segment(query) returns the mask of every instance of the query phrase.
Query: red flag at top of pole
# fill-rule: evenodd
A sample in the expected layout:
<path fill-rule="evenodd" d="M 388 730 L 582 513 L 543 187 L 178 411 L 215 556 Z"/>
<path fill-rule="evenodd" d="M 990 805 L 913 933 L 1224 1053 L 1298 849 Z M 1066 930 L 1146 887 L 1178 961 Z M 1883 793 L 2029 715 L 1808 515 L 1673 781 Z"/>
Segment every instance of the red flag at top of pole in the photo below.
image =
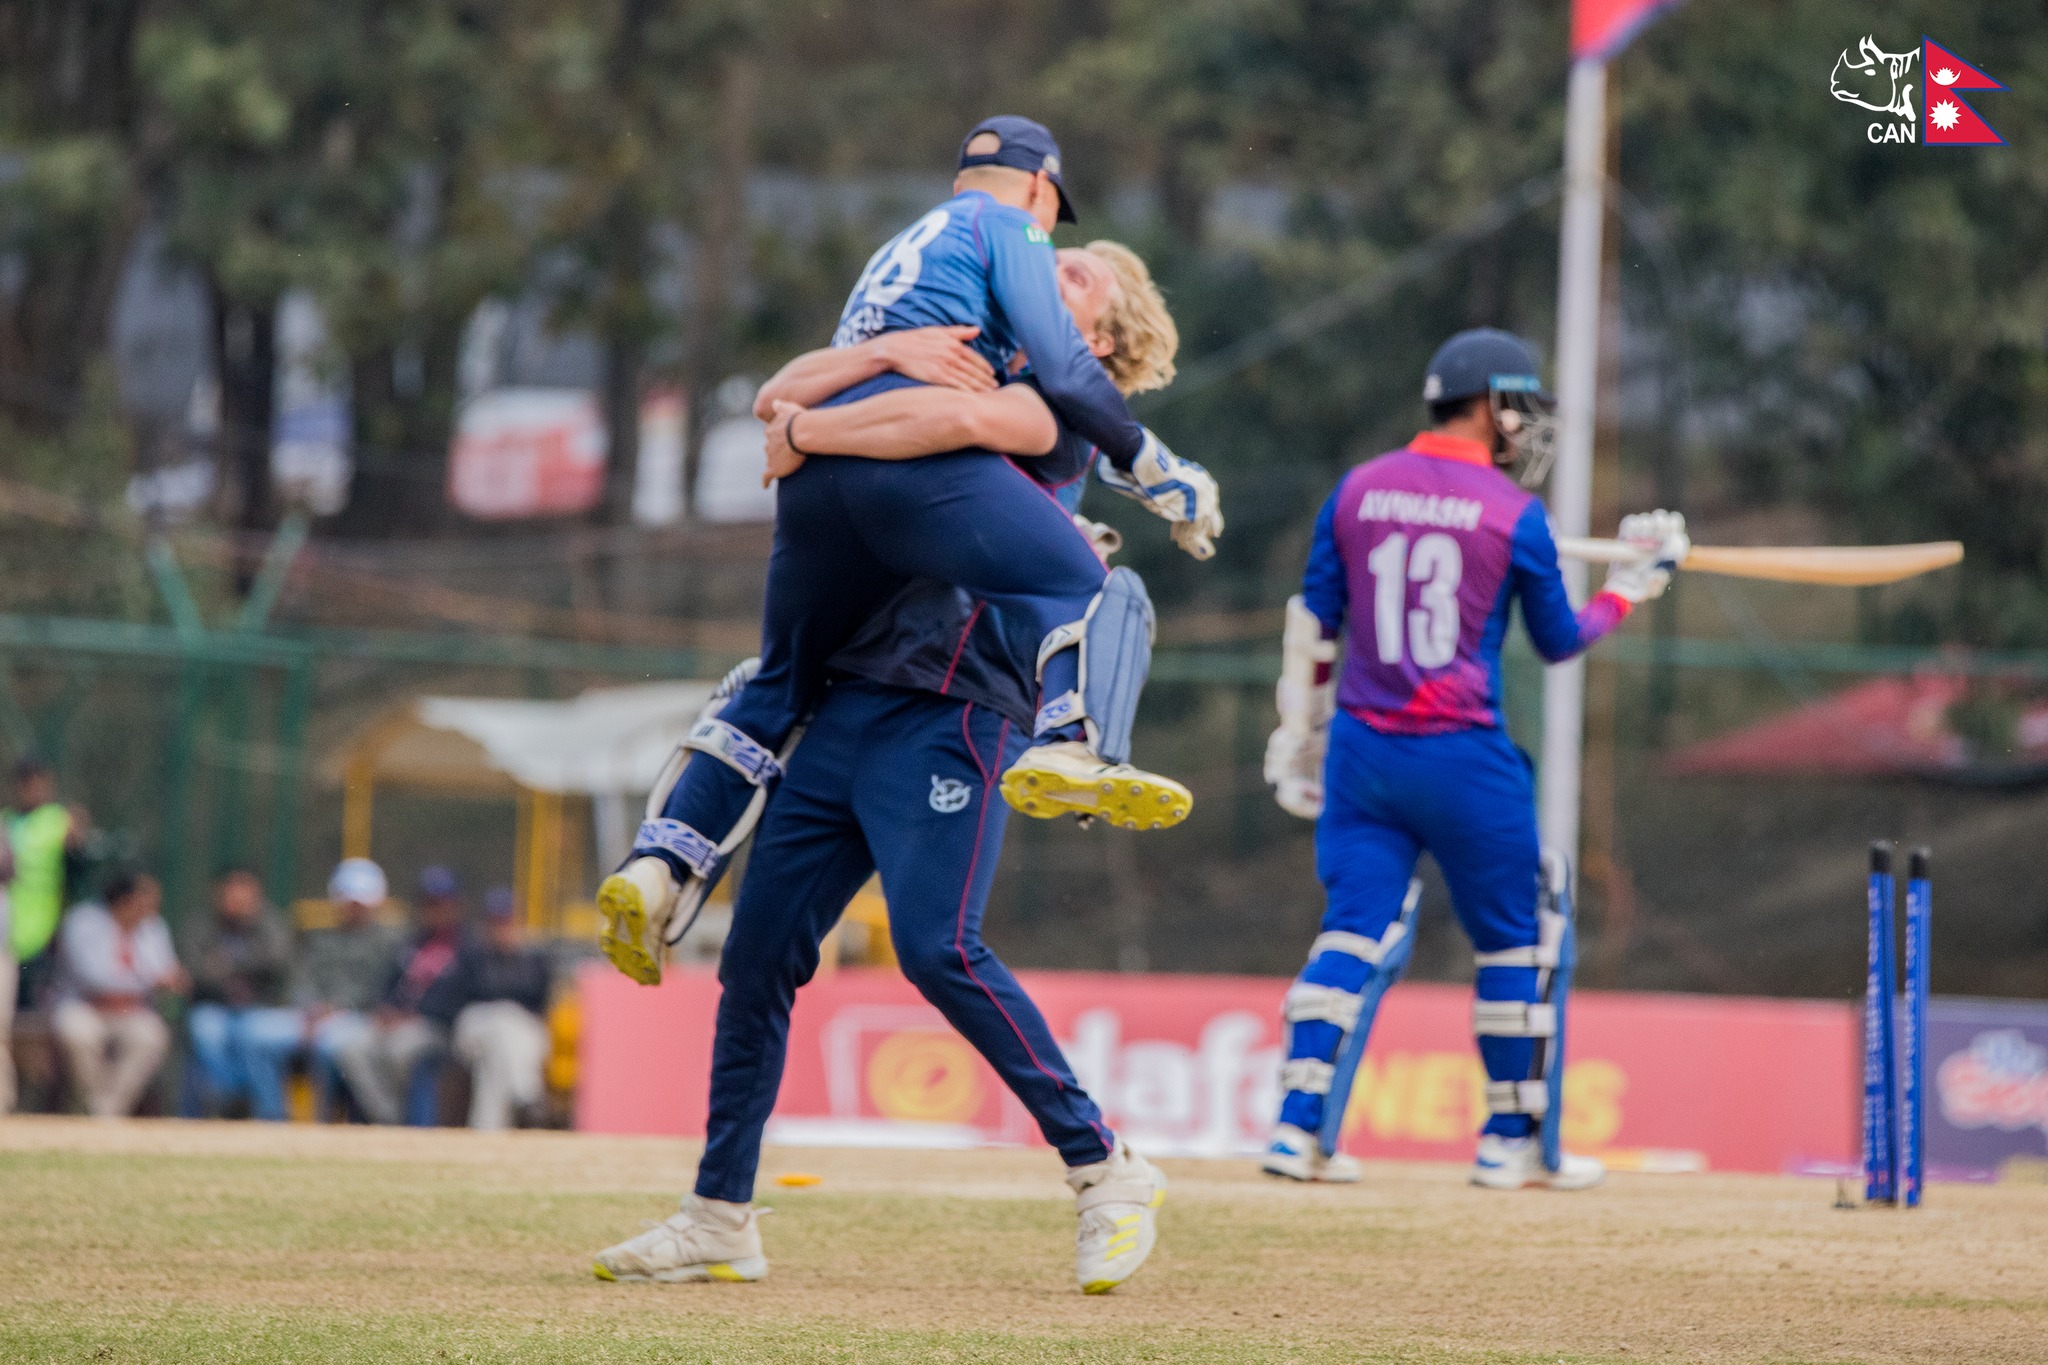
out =
<path fill-rule="evenodd" d="M 1657 13 L 1676 0 L 1573 0 L 1571 47 L 1574 60 L 1591 59 L 1605 61 L 1618 54 Z"/>
<path fill-rule="evenodd" d="M 2002 144 L 2004 140 L 1955 91 L 2005 90 L 2001 83 L 1929 39 L 1923 39 L 1923 88 L 1921 135 L 1924 146 L 1977 146 Z"/>

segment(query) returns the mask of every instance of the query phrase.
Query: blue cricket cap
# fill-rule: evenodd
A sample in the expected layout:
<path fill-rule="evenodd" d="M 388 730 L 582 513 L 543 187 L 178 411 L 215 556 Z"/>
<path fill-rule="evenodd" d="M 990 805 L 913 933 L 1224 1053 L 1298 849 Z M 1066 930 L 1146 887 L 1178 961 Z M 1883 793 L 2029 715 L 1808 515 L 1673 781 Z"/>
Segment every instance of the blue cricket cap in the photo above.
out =
<path fill-rule="evenodd" d="M 510 887 L 496 886 L 488 889 L 484 896 L 481 909 L 486 920 L 501 920 L 513 918 L 516 908 L 515 895 Z"/>
<path fill-rule="evenodd" d="M 430 865 L 422 870 L 419 876 L 419 891 L 424 898 L 434 900 L 451 898 L 461 893 L 459 880 L 453 871 L 443 865 Z"/>
<path fill-rule="evenodd" d="M 1432 404 L 1468 398 L 1497 391 L 1529 393 L 1544 403 L 1554 401 L 1541 384 L 1539 356 L 1530 344 L 1514 334 L 1494 328 L 1478 328 L 1460 332 L 1445 342 L 1430 360 L 1423 392 L 1424 401 Z"/>
<path fill-rule="evenodd" d="M 1020 116 L 998 115 L 984 120 L 973 128 L 963 140 L 958 164 L 960 169 L 976 166 L 997 165 L 1033 173 L 1045 171 L 1059 193 L 1060 205 L 1056 220 L 1071 223 L 1077 221 L 1070 197 L 1066 195 L 1062 182 L 1062 160 L 1059 147 L 1048 129 L 1035 121 Z M 991 132 L 1000 140 L 994 150 L 970 154 L 966 148 L 978 137 Z"/>

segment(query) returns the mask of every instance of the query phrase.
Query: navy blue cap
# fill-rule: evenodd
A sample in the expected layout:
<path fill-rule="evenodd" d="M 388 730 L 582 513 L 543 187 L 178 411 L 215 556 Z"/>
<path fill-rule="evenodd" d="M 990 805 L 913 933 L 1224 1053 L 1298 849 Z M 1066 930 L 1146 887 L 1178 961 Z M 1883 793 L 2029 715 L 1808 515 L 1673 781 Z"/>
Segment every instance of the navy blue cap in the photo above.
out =
<path fill-rule="evenodd" d="M 1045 171 L 1059 193 L 1060 203 L 1057 221 L 1077 222 L 1070 198 L 1065 193 L 1061 179 L 1062 161 L 1059 146 L 1048 129 L 1034 121 L 1020 116 L 998 115 L 984 120 L 973 128 L 963 140 L 959 160 L 959 169 L 987 165 L 997 165 L 1034 173 Z M 1000 140 L 997 150 L 969 155 L 966 146 L 983 133 L 994 133 Z"/>
<path fill-rule="evenodd" d="M 1554 401 L 1541 383 L 1539 358 L 1533 347 L 1519 336 L 1497 329 L 1481 328 L 1459 332 L 1443 344 L 1430 361 L 1423 391 L 1424 401 L 1431 404 L 1454 401 L 1498 391 L 1529 393 L 1545 402 Z"/>
<path fill-rule="evenodd" d="M 497 886 L 487 890 L 483 898 L 482 907 L 483 916 L 490 920 L 510 919 L 515 913 L 516 903 L 513 891 L 509 887 Z"/>
<path fill-rule="evenodd" d="M 440 865 L 430 865 L 422 870 L 419 876 L 419 892 L 426 899 L 444 899 L 456 896 L 460 891 L 459 879 L 451 869 Z"/>

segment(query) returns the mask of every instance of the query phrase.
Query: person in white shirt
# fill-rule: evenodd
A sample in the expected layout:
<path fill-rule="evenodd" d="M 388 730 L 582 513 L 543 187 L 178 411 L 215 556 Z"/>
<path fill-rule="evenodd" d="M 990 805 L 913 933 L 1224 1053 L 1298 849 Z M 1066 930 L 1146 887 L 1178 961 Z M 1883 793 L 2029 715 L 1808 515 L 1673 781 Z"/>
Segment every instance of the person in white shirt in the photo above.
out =
<path fill-rule="evenodd" d="M 161 1068 L 170 1043 L 170 1031 L 154 1005 L 158 993 L 185 994 L 191 984 L 175 953 L 170 933 L 160 915 L 161 887 L 153 876 L 121 874 L 106 887 L 103 903 L 80 903 L 66 916 L 59 934 L 59 985 L 52 1020 L 73 1082 L 89 1113 L 98 1118 L 130 1116 Z"/>

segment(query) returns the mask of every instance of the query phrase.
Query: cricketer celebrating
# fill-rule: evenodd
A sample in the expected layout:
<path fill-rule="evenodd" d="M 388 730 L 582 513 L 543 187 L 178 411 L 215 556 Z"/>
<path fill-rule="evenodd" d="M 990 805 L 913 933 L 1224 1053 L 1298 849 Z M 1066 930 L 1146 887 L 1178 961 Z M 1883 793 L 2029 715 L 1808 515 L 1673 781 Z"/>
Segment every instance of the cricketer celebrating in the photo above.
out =
<path fill-rule="evenodd" d="M 802 721 L 823 695 L 829 658 L 904 585 L 921 577 L 957 585 L 1038 631 L 1036 741 L 1003 774 L 1004 798 L 1033 816 L 1100 815 L 1128 829 L 1163 828 L 1185 818 L 1193 799 L 1181 783 L 1130 766 L 1119 711 L 1134 706 L 1144 680 L 1129 634 L 1140 618 L 1066 511 L 1010 462 L 961 451 L 912 462 L 819 457 L 779 482 L 759 670 L 718 713 L 700 720 L 687 745 L 708 761 L 685 763 L 663 808 L 641 824 L 628 862 L 599 887 L 603 952 L 624 972 L 647 985 L 660 981 L 663 949 L 680 936 L 761 814 Z M 1074 217 L 1062 186 L 1059 149 L 1042 125 L 1004 115 L 980 123 L 963 141 L 954 195 L 875 253 L 847 301 L 833 346 L 847 348 L 892 331 L 950 325 L 974 329 L 972 346 L 1003 376 L 1021 350 L 1050 411 L 1109 460 L 1105 480 L 1172 523 L 1176 544 L 1205 559 L 1223 526 L 1214 479 L 1137 424 L 1061 300 L 1049 229 Z M 923 382 L 929 377 L 888 370 L 827 397 L 829 407 Z"/>
<path fill-rule="evenodd" d="M 1001 772 L 1021 754 L 1034 715 L 1039 633 L 949 585 L 926 580 L 909 585 L 829 660 L 833 679 L 767 805 L 722 956 L 707 1139 L 694 1190 L 669 1219 L 597 1256 L 595 1274 L 609 1281 L 755 1280 L 767 1272 L 752 1196 L 764 1128 L 780 1088 L 794 993 L 817 969 L 820 943 L 869 874 L 879 871 L 889 909 L 889 931 L 905 976 L 987 1058 L 1061 1156 L 1077 1198 L 1076 1276 L 1084 1292 L 1105 1293 L 1131 1276 L 1151 1253 L 1166 1178 L 1118 1139 L 1073 1074 L 1038 1008 L 981 939 L 981 922 L 1001 847 L 1006 809 L 995 793 Z M 987 391 L 970 363 L 957 372 L 961 387 L 900 390 L 813 412 L 806 448 L 880 460 L 910 459 L 958 449 L 964 440 L 1024 456 L 1016 465 L 1071 510 L 1097 451 L 1054 419 L 1030 384 Z M 1173 375 L 1174 325 L 1140 260 L 1112 242 L 1062 253 L 1061 290 L 1090 346 L 1125 392 L 1162 386 Z M 963 338 L 935 328 L 798 358 L 763 389 L 766 396 L 835 391 L 849 370 L 911 350 L 928 360 Z M 1152 610 L 1134 573 L 1111 570 L 1137 648 L 1149 649 Z"/>
<path fill-rule="evenodd" d="M 1634 605 L 1660 595 L 1688 548 L 1682 515 L 1661 511 L 1624 518 L 1619 535 L 1643 548 L 1639 559 L 1611 567 L 1602 590 L 1580 612 L 1572 610 L 1542 502 L 1501 468 L 1520 464 L 1523 484 L 1533 487 L 1548 467 L 1552 411 L 1531 346 L 1509 333 L 1484 328 L 1454 335 L 1431 359 L 1424 390 L 1434 429 L 1350 471 L 1319 512 L 1301 595 L 1289 601 L 1279 706 L 1283 723 L 1270 742 L 1265 771 L 1285 809 L 1316 820 L 1317 869 L 1328 899 L 1321 932 L 1284 1005 L 1287 1039 L 1283 1106 L 1262 1169 L 1298 1180 L 1357 1181 L 1359 1163 L 1336 1150 L 1350 1081 L 1380 995 L 1398 977 L 1412 946 L 1413 868 L 1424 849 L 1437 859 L 1477 961 L 1474 1029 L 1487 1077 L 1488 1110 L 1470 1179 L 1487 1188 L 1585 1188 L 1604 1178 L 1601 1163 L 1557 1148 L 1562 1015 L 1571 951 L 1565 868 L 1540 858 L 1530 765 L 1501 724 L 1501 649 L 1515 600 L 1537 652 L 1550 663 L 1571 658 L 1617 627 Z M 1341 683 L 1330 676 L 1344 634 Z"/>

